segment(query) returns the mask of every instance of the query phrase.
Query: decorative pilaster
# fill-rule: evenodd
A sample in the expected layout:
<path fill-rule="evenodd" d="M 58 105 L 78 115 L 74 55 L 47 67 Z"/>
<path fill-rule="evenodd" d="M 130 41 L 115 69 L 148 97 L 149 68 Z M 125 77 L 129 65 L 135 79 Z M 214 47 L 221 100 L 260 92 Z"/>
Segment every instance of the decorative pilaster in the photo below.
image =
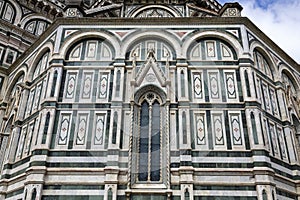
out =
<path fill-rule="evenodd" d="M 170 158 L 170 147 L 169 140 L 170 142 L 170 137 L 169 116 L 169 106 L 170 102 L 166 102 L 165 109 L 166 118 L 165 121 L 165 130 L 166 138 L 165 142 L 166 148 L 166 177 L 167 175 L 166 180 L 167 190 L 170 190 Z"/>
<path fill-rule="evenodd" d="M 131 114 L 130 119 L 131 117 L 130 124 L 130 132 L 128 155 L 128 163 L 127 186 L 127 190 L 130 190 L 131 186 L 131 178 L 132 162 L 132 150 L 133 138 L 134 122 L 134 103 L 135 102 L 131 101 Z"/>

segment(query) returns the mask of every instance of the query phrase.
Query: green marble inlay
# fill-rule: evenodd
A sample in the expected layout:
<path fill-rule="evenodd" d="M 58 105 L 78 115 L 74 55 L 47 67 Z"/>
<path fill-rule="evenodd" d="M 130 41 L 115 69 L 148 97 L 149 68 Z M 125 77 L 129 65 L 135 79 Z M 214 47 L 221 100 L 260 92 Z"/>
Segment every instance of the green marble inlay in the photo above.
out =
<path fill-rule="evenodd" d="M 23 193 L 24 189 L 23 188 L 9 193 L 8 193 L 5 198 L 11 198 L 12 197 Z"/>
<path fill-rule="evenodd" d="M 53 195 L 49 196 L 42 196 L 42 200 L 103 200 L 104 198 L 104 196 L 90 196 L 86 195 L 82 196 L 64 196 Z"/>
<path fill-rule="evenodd" d="M 104 190 L 104 185 L 44 185 L 43 188 L 45 190 Z"/>

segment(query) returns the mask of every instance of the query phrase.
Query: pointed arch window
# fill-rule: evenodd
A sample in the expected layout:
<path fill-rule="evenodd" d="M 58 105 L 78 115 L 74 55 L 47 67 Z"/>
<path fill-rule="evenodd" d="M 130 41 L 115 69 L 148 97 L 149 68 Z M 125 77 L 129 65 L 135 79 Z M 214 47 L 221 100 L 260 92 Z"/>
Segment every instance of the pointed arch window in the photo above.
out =
<path fill-rule="evenodd" d="M 139 148 L 138 152 L 139 156 L 138 163 L 138 181 L 147 181 L 145 182 L 154 181 L 161 181 L 161 102 L 158 96 L 154 93 L 150 92 L 145 94 L 142 98 L 139 114 L 140 118 L 140 123 Z"/>
<path fill-rule="evenodd" d="M 252 111 L 250 115 L 251 117 L 251 123 L 253 135 L 254 144 L 258 144 L 258 143 L 257 128 L 255 118 L 253 113 Z"/>
<path fill-rule="evenodd" d="M 53 77 L 53 79 L 51 91 L 50 97 L 54 97 L 56 87 L 58 74 L 57 70 L 55 70 Z"/>
<path fill-rule="evenodd" d="M 36 200 L 37 193 L 36 188 L 34 188 L 32 194 L 31 200 Z"/>
<path fill-rule="evenodd" d="M 180 78 L 181 92 L 181 97 L 185 97 L 186 96 L 185 92 L 186 94 L 185 87 L 185 75 L 183 69 L 180 74 Z"/>
<path fill-rule="evenodd" d="M 249 80 L 248 73 L 247 71 L 244 71 L 244 77 L 246 86 L 247 96 L 247 97 L 251 97 L 251 93 Z"/>
<path fill-rule="evenodd" d="M 120 70 L 117 71 L 116 84 L 116 95 L 114 96 L 119 97 L 120 97 L 120 84 L 121 74 Z"/>
<path fill-rule="evenodd" d="M 108 191 L 107 196 L 107 200 L 113 200 L 113 193 L 111 187 Z"/>
<path fill-rule="evenodd" d="M 186 112 L 183 112 L 182 115 L 182 130 L 183 144 L 187 144 L 187 126 L 186 122 L 187 124 L 186 116 Z"/>
<path fill-rule="evenodd" d="M 134 94 L 134 103 L 131 108 L 133 113 L 132 118 L 132 123 L 131 135 L 132 143 L 130 143 L 130 150 L 132 153 L 130 158 L 132 162 L 130 168 L 131 174 L 130 179 L 131 185 L 137 188 L 143 188 L 147 184 L 156 187 L 163 187 L 167 188 L 167 185 L 169 178 L 167 171 L 170 167 L 168 162 L 169 158 L 169 153 L 168 149 L 169 141 L 169 105 L 167 101 L 166 94 L 159 88 L 153 85 L 148 85 L 141 88 Z"/>
<path fill-rule="evenodd" d="M 188 189 L 186 189 L 184 195 L 184 199 L 186 200 L 190 200 L 190 195 Z"/>
<path fill-rule="evenodd" d="M 263 200 L 269 200 L 267 198 L 267 194 L 265 190 L 263 190 L 262 195 Z"/>
<path fill-rule="evenodd" d="M 114 112 L 113 120 L 113 124 L 112 139 L 112 144 L 116 144 L 117 137 L 117 133 L 118 119 L 118 113 L 116 112 Z"/>
<path fill-rule="evenodd" d="M 48 112 L 46 116 L 45 124 L 43 132 L 42 143 L 43 144 L 47 143 L 46 142 L 49 125 L 50 117 L 50 112 Z"/>

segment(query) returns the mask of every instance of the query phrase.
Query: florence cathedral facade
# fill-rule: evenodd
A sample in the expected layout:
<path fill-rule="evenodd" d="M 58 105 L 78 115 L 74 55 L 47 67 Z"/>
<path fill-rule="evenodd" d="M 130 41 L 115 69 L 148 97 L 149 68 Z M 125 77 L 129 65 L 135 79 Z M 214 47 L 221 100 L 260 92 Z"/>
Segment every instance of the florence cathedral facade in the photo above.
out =
<path fill-rule="evenodd" d="M 241 16 L 242 6 L 237 3 L 226 3 L 222 5 L 215 0 L 68 0 L 0 0 L 0 200 L 295 200 L 300 199 L 300 65 L 274 43 L 247 18 Z"/>

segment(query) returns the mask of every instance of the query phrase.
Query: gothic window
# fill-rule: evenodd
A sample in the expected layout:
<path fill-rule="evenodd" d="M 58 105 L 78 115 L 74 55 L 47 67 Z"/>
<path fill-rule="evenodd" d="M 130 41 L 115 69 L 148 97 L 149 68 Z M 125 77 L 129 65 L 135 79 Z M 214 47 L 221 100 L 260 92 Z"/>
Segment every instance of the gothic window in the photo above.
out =
<path fill-rule="evenodd" d="M 186 112 L 183 112 L 182 115 L 182 130 L 183 144 L 187 144 L 187 125 Z"/>
<path fill-rule="evenodd" d="M 258 143 L 257 128 L 254 114 L 253 113 L 252 111 L 250 115 L 251 119 L 251 123 L 253 136 L 254 144 L 258 144 Z"/>
<path fill-rule="evenodd" d="M 266 191 L 264 189 L 262 192 L 262 196 L 263 200 L 268 200 Z"/>
<path fill-rule="evenodd" d="M 255 66 L 263 73 L 270 78 L 273 79 L 273 75 L 269 64 L 266 59 L 261 53 L 256 50 L 254 52 L 254 56 Z"/>
<path fill-rule="evenodd" d="M 50 113 L 48 112 L 46 116 L 44 130 L 43 131 L 42 144 L 45 144 L 46 142 L 47 136 L 49 125 L 50 117 Z"/>
<path fill-rule="evenodd" d="M 189 195 L 190 197 L 188 189 L 186 189 L 184 195 L 184 199 L 186 200 L 190 200 L 190 198 Z"/>
<path fill-rule="evenodd" d="M 116 144 L 117 136 L 118 119 L 118 113 L 116 112 L 114 112 L 113 123 L 112 138 L 112 144 Z"/>
<path fill-rule="evenodd" d="M 186 94 L 185 89 L 185 75 L 183 69 L 180 74 L 180 78 L 181 90 L 181 97 L 185 97 L 186 96 L 185 92 Z"/>
<path fill-rule="evenodd" d="M 47 51 L 40 59 L 37 64 L 34 70 L 33 75 L 33 79 L 37 78 L 42 72 L 48 68 L 49 62 L 48 64 L 49 51 Z"/>
<path fill-rule="evenodd" d="M 120 81 L 121 77 L 121 73 L 119 69 L 117 72 L 116 85 L 116 91 L 115 96 L 118 97 L 120 96 L 120 87 L 121 79 Z"/>
<path fill-rule="evenodd" d="M 134 94 L 134 103 L 132 107 L 133 114 L 132 119 L 132 142 L 130 146 L 132 154 L 131 160 L 132 160 L 130 181 L 133 186 L 139 188 L 144 187 L 144 184 L 158 185 L 163 184 L 166 188 L 169 177 L 167 174 L 167 170 L 169 166 L 168 162 L 169 158 L 169 153 L 167 149 L 163 149 L 169 142 L 169 106 L 166 102 L 166 94 L 159 88 L 153 85 L 149 85 L 141 88 Z"/>
<path fill-rule="evenodd" d="M 31 200 L 36 200 L 37 193 L 36 188 L 34 188 L 32 193 Z"/>
<path fill-rule="evenodd" d="M 139 143 L 139 148 L 138 152 L 139 156 L 138 167 L 139 168 L 138 173 L 138 181 L 146 182 L 153 181 L 161 181 L 161 143 L 160 145 L 161 139 L 161 102 L 159 97 L 155 93 L 149 92 L 142 97 L 142 100 L 139 114 L 140 118 Z"/>
<path fill-rule="evenodd" d="M 248 73 L 247 71 L 244 71 L 244 76 L 246 87 L 247 97 L 251 97 L 251 93 L 249 80 Z"/>
<path fill-rule="evenodd" d="M 107 200 L 113 200 L 113 193 L 111 187 L 108 191 L 107 196 Z"/>
<path fill-rule="evenodd" d="M 105 43 L 102 39 L 89 39 L 91 40 L 86 40 L 73 44 L 67 54 L 66 60 L 71 61 L 105 61 L 112 60 L 114 52 L 112 51 L 112 47 L 110 47 L 110 45 Z"/>
<path fill-rule="evenodd" d="M 57 70 L 55 70 L 53 78 L 52 86 L 51 91 L 50 97 L 54 97 L 56 86 L 57 82 L 56 84 L 57 80 L 58 74 Z"/>

